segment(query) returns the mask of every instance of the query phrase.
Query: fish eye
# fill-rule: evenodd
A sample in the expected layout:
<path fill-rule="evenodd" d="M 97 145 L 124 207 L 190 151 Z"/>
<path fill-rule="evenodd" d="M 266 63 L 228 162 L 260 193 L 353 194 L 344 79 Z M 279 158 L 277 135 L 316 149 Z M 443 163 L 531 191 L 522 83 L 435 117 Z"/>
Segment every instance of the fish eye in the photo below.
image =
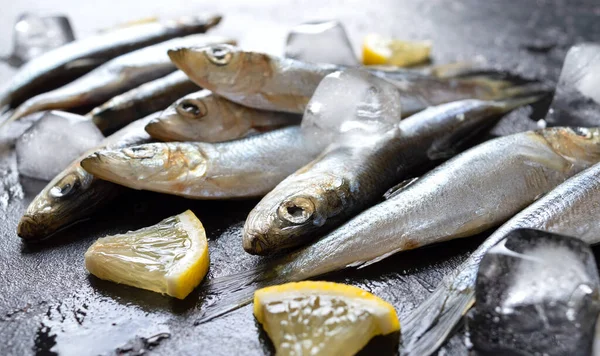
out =
<path fill-rule="evenodd" d="M 214 64 L 219 66 L 223 66 L 228 64 L 232 60 L 233 54 L 229 48 L 225 46 L 211 46 L 205 53 L 208 59 Z"/>
<path fill-rule="evenodd" d="M 66 196 L 71 193 L 74 189 L 76 187 L 80 185 L 79 177 L 74 174 L 69 174 L 63 178 L 55 185 L 51 188 L 50 192 L 50 196 L 57 198 L 61 198 Z"/>
<path fill-rule="evenodd" d="M 181 116 L 194 119 L 198 119 L 206 116 L 208 109 L 207 111 L 206 105 L 202 101 L 186 99 L 179 104 L 176 108 L 177 113 Z"/>
<path fill-rule="evenodd" d="M 281 219 L 285 220 L 293 224 L 301 224 L 305 223 L 311 219 L 314 215 L 315 209 L 314 205 L 310 199 L 302 197 L 296 197 L 286 201 L 279 206 L 277 213 Z"/>
<path fill-rule="evenodd" d="M 579 127 L 575 127 L 571 130 L 577 135 L 583 137 L 587 139 L 590 139 L 597 135 L 597 131 L 591 130 L 589 128 Z"/>

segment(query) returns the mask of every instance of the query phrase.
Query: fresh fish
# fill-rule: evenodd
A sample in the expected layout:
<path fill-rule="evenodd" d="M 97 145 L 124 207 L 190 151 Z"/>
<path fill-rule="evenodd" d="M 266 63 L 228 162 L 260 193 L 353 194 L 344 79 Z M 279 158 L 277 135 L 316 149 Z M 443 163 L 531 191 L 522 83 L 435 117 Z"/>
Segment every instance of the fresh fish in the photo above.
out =
<path fill-rule="evenodd" d="M 407 178 L 419 166 L 431 165 L 434 161 L 452 156 L 461 144 L 478 129 L 493 124 L 496 118 L 519 105 L 529 103 L 530 101 L 489 102 L 476 100 L 465 100 L 433 107 L 403 120 L 394 128 L 383 134 L 344 140 L 340 144 L 334 143 L 316 159 L 283 181 L 262 199 L 250 213 L 244 226 L 243 245 L 246 251 L 253 254 L 269 254 L 286 248 L 299 246 L 338 226 L 343 221 L 377 202 L 387 189 L 397 182 Z"/>
<path fill-rule="evenodd" d="M 182 71 L 177 71 L 166 76 L 141 85 L 141 86 L 114 97 L 102 105 L 94 109 L 86 115 L 106 134 L 118 129 L 131 122 L 168 107 L 172 102 L 181 97 L 199 89 L 197 85 L 190 81 L 188 77 Z"/>
<path fill-rule="evenodd" d="M 178 68 L 182 70 L 198 85 L 239 104 L 258 109 L 295 113 L 302 114 L 308 102 L 321 80 L 327 75 L 345 68 L 338 65 L 309 63 L 287 58 L 280 58 L 261 53 L 245 51 L 230 45 L 216 45 L 205 47 L 194 47 L 169 50 L 169 55 Z M 521 88 L 508 81 L 493 79 L 485 76 L 479 77 L 439 78 L 405 70 L 395 71 L 371 70 L 372 73 L 392 81 L 401 89 L 402 97 L 403 116 L 407 116 L 430 106 L 463 99 L 495 100 L 520 93 Z"/>
<path fill-rule="evenodd" d="M 250 301 L 254 289 L 262 286 L 306 279 L 348 267 L 363 267 L 379 261 L 398 252 L 453 239 L 475 235 L 503 222 L 570 177 L 600 161 L 600 129 L 549 128 L 543 130 L 520 133 L 491 140 L 470 149 L 443 164 L 414 182 L 399 189 L 387 200 L 363 212 L 313 244 L 289 255 L 236 275 L 213 281 L 209 287 L 213 293 L 225 295 L 224 300 L 208 308 L 203 320 L 208 320 L 232 310 Z"/>
<path fill-rule="evenodd" d="M 95 178 L 81 167 L 81 160 L 99 148 L 119 148 L 151 141 L 150 137 L 144 130 L 145 125 L 159 114 L 155 113 L 145 118 L 135 121 L 104 140 L 101 145 L 80 157 L 56 177 L 33 199 L 19 223 L 17 229 L 17 234 L 26 241 L 38 241 L 48 238 L 54 233 L 92 214 L 98 209 L 113 200 L 121 191 L 121 187 L 115 184 Z"/>
<path fill-rule="evenodd" d="M 16 73 L 6 86 L 0 89 L 0 108 L 6 105 L 14 106 L 41 92 L 59 87 L 101 65 L 111 59 L 126 53 L 177 37 L 204 32 L 218 24 L 221 20 L 221 16 L 212 16 L 208 17 L 186 17 L 173 21 L 150 23 L 121 29 L 78 40 L 44 54 L 31 60 Z"/>
<path fill-rule="evenodd" d="M 82 165 L 87 171 L 100 178 L 135 189 L 141 189 L 176 195 L 194 199 L 219 199 L 256 197 L 264 195 L 287 176 L 314 158 L 318 153 L 304 138 L 298 126 L 294 126 L 235 141 L 220 143 L 159 143 L 136 146 L 124 149 L 98 151 L 82 161 Z"/>
<path fill-rule="evenodd" d="M 146 127 L 146 131 L 153 137 L 163 141 L 185 141 L 218 142 L 233 140 L 253 134 L 263 132 L 290 125 L 300 125 L 301 116 L 292 114 L 252 109 L 235 103 L 218 96 L 207 90 L 202 90 L 183 97 L 174 103 L 162 113 L 160 117 L 149 123 Z"/>
<path fill-rule="evenodd" d="M 15 110 L 8 122 L 18 119 L 34 112 L 51 109 L 63 109 L 100 104 L 121 93 L 134 88 L 144 83 L 164 76 L 176 70 L 166 54 L 167 50 L 178 46 L 195 44 L 204 45 L 219 43 L 233 43 L 234 41 L 224 37 L 201 34 L 196 34 L 181 38 L 177 38 L 137 50 L 115 58 L 72 82 L 55 90 L 38 95 L 26 101 Z"/>
<path fill-rule="evenodd" d="M 404 334 L 403 338 L 406 352 L 411 355 L 429 355 L 436 351 L 455 328 L 463 315 L 474 303 L 474 288 L 479 263 L 487 251 L 508 235 L 511 231 L 521 228 L 532 228 L 579 238 L 589 244 L 600 243 L 600 224 L 597 219 L 600 214 L 600 164 L 597 164 L 566 181 L 512 218 L 497 230 L 464 262 L 455 270 L 444 278 L 437 288 L 404 322 Z"/>

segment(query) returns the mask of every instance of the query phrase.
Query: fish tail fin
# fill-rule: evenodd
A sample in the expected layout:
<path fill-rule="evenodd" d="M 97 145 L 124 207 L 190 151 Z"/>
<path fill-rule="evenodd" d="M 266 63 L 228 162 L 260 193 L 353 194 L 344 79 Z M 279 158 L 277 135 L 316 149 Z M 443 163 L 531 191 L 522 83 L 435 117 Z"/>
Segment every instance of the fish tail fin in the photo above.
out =
<path fill-rule="evenodd" d="M 207 305 L 204 309 L 200 319 L 195 322 L 201 324 L 228 313 L 251 303 L 255 291 L 261 288 L 290 281 L 289 279 L 278 275 L 277 268 L 271 268 L 271 263 L 266 265 L 249 269 L 243 272 L 234 274 L 227 276 L 216 278 L 208 282 L 206 292 L 210 299 L 217 299 L 214 303 Z"/>
<path fill-rule="evenodd" d="M 510 97 L 506 99 L 496 100 L 494 101 L 499 107 L 503 114 L 504 113 L 511 111 L 519 107 L 535 103 L 545 98 L 549 93 L 532 90 L 528 94 L 525 89 L 519 92 L 523 95 L 514 97 Z"/>
<path fill-rule="evenodd" d="M 473 76 L 467 76 L 459 77 L 455 79 L 464 85 L 471 85 L 474 89 L 474 98 L 482 100 L 498 101 L 516 97 L 521 97 L 537 95 L 541 97 L 551 94 L 553 90 L 549 84 L 533 80 L 529 80 L 514 76 L 510 77 L 504 75 L 491 72 L 488 73 L 483 72 Z"/>
<path fill-rule="evenodd" d="M 404 320 L 403 327 L 403 354 L 413 356 L 425 356 L 433 354 L 445 341 L 459 323 L 464 315 L 474 303 L 474 292 L 472 288 L 462 289 L 454 288 L 452 284 L 446 284 L 444 279 L 441 284 L 425 301 Z"/>

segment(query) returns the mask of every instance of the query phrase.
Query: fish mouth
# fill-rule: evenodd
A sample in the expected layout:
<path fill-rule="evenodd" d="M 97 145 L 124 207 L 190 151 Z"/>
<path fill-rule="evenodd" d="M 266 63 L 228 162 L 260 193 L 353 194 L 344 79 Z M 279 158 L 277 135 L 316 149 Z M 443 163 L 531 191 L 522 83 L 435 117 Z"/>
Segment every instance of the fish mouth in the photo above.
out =
<path fill-rule="evenodd" d="M 173 49 L 168 49 L 167 53 L 170 59 L 173 63 L 177 67 L 184 72 L 189 76 L 191 69 L 188 65 L 187 60 L 187 55 L 191 49 L 185 48 L 175 48 Z"/>
<path fill-rule="evenodd" d="M 265 255 L 269 253 L 270 249 L 268 244 L 266 240 L 263 236 L 264 235 L 259 233 L 253 232 L 245 233 L 243 239 L 243 247 L 246 252 L 255 255 Z"/>
<path fill-rule="evenodd" d="M 119 151 L 114 152 L 112 151 L 100 151 L 93 153 L 81 161 L 80 165 L 89 173 L 99 178 L 117 183 L 124 179 L 129 179 L 130 168 L 129 170 L 126 164 L 122 164 L 126 158 L 124 154 Z"/>
<path fill-rule="evenodd" d="M 25 214 L 20 220 L 17 227 L 17 235 L 24 240 L 33 242 L 36 241 L 40 241 L 46 238 L 49 233 L 48 225 L 38 222 L 33 216 Z"/>
<path fill-rule="evenodd" d="M 177 131 L 172 129 L 171 125 L 162 120 L 157 119 L 149 122 L 145 127 L 145 131 L 152 137 L 158 140 L 166 142 L 173 141 L 185 141 L 188 139 L 184 136 L 180 135 Z"/>

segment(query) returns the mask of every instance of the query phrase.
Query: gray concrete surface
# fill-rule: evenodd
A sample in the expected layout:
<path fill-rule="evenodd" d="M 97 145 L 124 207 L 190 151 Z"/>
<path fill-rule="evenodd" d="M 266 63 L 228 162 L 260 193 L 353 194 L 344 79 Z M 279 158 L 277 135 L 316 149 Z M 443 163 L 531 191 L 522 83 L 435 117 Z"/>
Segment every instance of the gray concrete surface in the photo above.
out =
<path fill-rule="evenodd" d="M 31 199 L 45 183 L 22 178 L 2 187 L 23 187 L 24 199 L 9 195 L 6 206 L 0 208 L 0 355 L 94 355 L 98 354 L 215 355 L 257 355 L 273 351 L 253 319 L 250 306 L 243 308 L 227 316 L 199 326 L 193 325 L 207 301 L 200 288 L 184 301 L 178 301 L 149 292 L 104 282 L 89 276 L 83 265 L 83 253 L 97 237 L 154 223 L 169 215 L 191 208 L 205 224 L 210 241 L 212 263 L 209 277 L 219 276 L 240 271 L 259 260 L 244 253 L 240 245 L 242 221 L 255 202 L 199 202 L 141 192 L 133 192 L 92 218 L 62 233 L 53 243 L 39 247 L 24 246 L 15 233 L 16 223 Z M 10 2 L 3 0 L 0 15 L 0 55 L 9 52 L 11 45 L 11 27 L 17 16 L 24 11 L 64 13 L 70 17 L 78 37 L 124 22 L 155 15 L 166 18 L 206 11 L 222 13 L 226 18 L 218 32 L 238 37 L 243 46 L 281 54 L 287 30 L 297 23 L 315 19 L 338 18 L 345 24 L 356 49 L 365 33 L 375 32 L 413 39 L 431 39 L 434 43 L 433 57 L 439 62 L 454 60 L 480 60 L 530 76 L 556 79 L 569 44 L 584 40 L 598 40 L 600 36 L 600 5 L 597 1 L 535 0 L 485 1 L 475 0 L 393 1 L 274 1 L 147 1 L 109 0 L 93 2 L 65 0 L 23 0 Z M 480 240 L 471 239 L 400 254 L 361 271 L 351 271 L 326 277 L 363 287 L 391 302 L 397 309 L 401 319 L 433 289 L 445 272 L 457 265 Z M 442 348 L 440 354 L 450 355 L 465 354 L 464 336 L 459 333 Z M 9 77 L 11 70 L 0 65 L 0 81 Z M 11 169 L 0 169 L 5 176 Z"/>

